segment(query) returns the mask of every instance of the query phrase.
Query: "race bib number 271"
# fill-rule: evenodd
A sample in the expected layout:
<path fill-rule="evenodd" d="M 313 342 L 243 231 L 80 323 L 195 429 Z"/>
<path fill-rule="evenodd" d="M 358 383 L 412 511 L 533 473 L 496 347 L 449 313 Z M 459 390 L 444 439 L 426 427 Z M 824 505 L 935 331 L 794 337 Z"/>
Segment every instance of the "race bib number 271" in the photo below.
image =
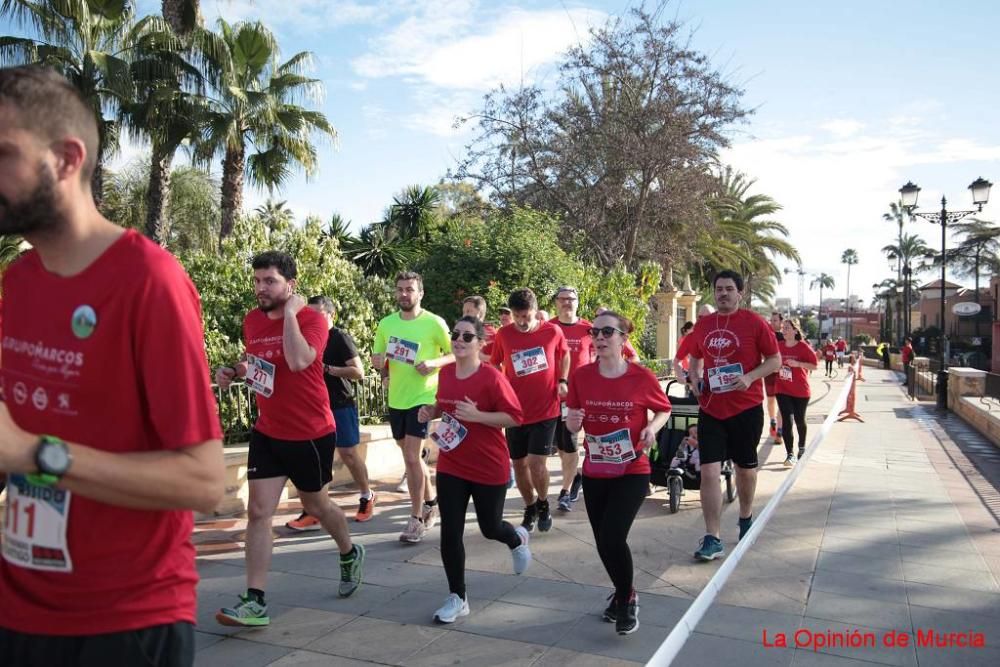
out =
<path fill-rule="evenodd" d="M 257 393 L 265 397 L 270 397 L 273 393 L 276 368 L 274 364 L 254 355 L 247 355 L 248 370 L 246 380 L 252 390 Z"/>
<path fill-rule="evenodd" d="M 56 572 L 72 572 L 73 568 L 67 541 L 67 530 L 71 496 L 69 491 L 33 484 L 23 475 L 14 474 L 9 476 L 8 497 L 4 512 L 2 555 L 7 562 L 27 569 Z"/>

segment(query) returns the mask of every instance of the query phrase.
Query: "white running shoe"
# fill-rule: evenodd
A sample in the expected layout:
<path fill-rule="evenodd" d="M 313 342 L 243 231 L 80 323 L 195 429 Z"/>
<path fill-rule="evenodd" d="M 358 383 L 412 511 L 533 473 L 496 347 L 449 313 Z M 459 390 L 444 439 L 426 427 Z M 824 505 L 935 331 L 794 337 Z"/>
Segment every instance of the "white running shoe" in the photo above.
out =
<path fill-rule="evenodd" d="M 425 531 L 424 523 L 420 519 L 411 516 L 408 521 L 407 526 L 399 537 L 400 542 L 413 543 L 419 543 L 421 540 Z"/>
<path fill-rule="evenodd" d="M 452 593 L 447 598 L 443 606 L 436 611 L 434 615 L 435 622 L 445 624 L 453 623 L 457 618 L 469 615 L 469 606 L 467 600 L 462 598 L 456 594 Z"/>
<path fill-rule="evenodd" d="M 519 575 L 524 573 L 528 568 L 532 560 L 532 556 L 529 545 L 529 533 L 523 526 L 516 526 L 515 531 L 521 539 L 521 544 L 511 551 L 514 574 Z"/>
<path fill-rule="evenodd" d="M 438 506 L 436 504 L 432 506 L 427 505 L 425 501 L 422 507 L 422 516 L 425 530 L 430 530 L 435 526 L 438 520 L 439 514 Z"/>
<path fill-rule="evenodd" d="M 408 493 L 408 485 L 407 480 L 405 472 L 395 490 L 399 493 Z"/>

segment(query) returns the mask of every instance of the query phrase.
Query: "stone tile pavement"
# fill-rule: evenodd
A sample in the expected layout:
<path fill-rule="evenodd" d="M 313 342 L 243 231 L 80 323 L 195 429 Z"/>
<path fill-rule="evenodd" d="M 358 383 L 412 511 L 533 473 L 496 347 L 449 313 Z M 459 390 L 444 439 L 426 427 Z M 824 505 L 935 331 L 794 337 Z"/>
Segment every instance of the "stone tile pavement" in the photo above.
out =
<path fill-rule="evenodd" d="M 909 402 L 891 372 L 868 369 L 857 391 L 858 410 L 866 422 L 836 424 L 684 648 L 677 662 L 737 662 L 742 667 L 761 665 L 1000 665 L 1000 452 L 953 416 L 941 417 L 931 406 Z M 291 535 L 282 524 L 299 511 L 293 502 L 275 519 L 276 548 L 267 591 L 273 623 L 266 629 L 240 630 L 216 625 L 213 613 L 244 589 L 241 519 L 217 521 L 198 526 L 200 584 L 197 664 L 207 667 L 273 665 L 632 665 L 646 662 L 721 563 L 693 563 L 691 556 L 704 529 L 697 494 L 686 495 L 677 514 L 669 515 L 663 490 L 648 498 L 631 533 L 641 607 L 639 632 L 621 638 L 599 616 L 611 589 L 595 550 L 582 503 L 570 514 L 556 516 L 552 532 L 532 535 L 533 564 L 525 576 L 512 576 L 507 548 L 482 539 L 469 515 L 466 533 L 468 594 L 473 613 L 451 626 L 435 626 L 430 617 L 448 593 L 433 529 L 420 545 L 406 546 L 396 540 L 409 511 L 402 495 L 382 490 L 375 519 L 352 526 L 357 540 L 369 548 L 364 586 L 347 601 L 336 597 L 337 557 L 332 541 L 317 534 Z M 757 505 L 762 508 L 786 475 L 783 447 L 762 443 Z M 809 422 L 814 434 L 843 383 L 815 377 Z M 941 633 L 950 640 L 981 637 L 984 646 L 974 648 L 914 646 L 917 631 Z M 723 539 L 731 548 L 737 534 L 735 505 L 724 507 Z M 844 636 L 873 637 L 875 647 L 833 646 Z M 522 503 L 512 490 L 506 506 L 508 520 L 518 522 Z M 887 637 L 913 635 L 907 647 L 886 646 Z M 334 500 L 353 510 L 354 496 L 339 492 Z M 558 460 L 552 459 L 553 484 L 559 484 Z M 386 480 L 376 488 L 392 489 L 396 480 Z M 774 645 L 785 636 L 788 648 Z"/>

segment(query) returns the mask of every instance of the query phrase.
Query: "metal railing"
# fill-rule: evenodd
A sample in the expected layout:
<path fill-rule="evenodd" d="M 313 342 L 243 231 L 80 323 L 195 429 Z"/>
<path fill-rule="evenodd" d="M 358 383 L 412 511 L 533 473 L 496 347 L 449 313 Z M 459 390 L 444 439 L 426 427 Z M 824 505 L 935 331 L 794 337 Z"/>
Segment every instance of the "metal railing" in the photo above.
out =
<path fill-rule="evenodd" d="M 928 366 L 917 367 L 913 362 L 907 368 L 907 391 L 910 398 L 917 400 L 932 400 L 936 398 L 938 372 L 940 368 L 940 362 L 936 360 L 930 360 Z"/>
<path fill-rule="evenodd" d="M 242 382 L 233 382 L 225 391 L 213 383 L 212 388 L 216 399 L 223 432 L 223 445 L 228 445 L 247 442 L 252 428 L 259 414 L 255 398 L 249 386 Z M 384 422 L 388 411 L 386 387 L 379 375 L 369 375 L 353 384 L 360 419 L 363 424 L 376 424 Z"/>

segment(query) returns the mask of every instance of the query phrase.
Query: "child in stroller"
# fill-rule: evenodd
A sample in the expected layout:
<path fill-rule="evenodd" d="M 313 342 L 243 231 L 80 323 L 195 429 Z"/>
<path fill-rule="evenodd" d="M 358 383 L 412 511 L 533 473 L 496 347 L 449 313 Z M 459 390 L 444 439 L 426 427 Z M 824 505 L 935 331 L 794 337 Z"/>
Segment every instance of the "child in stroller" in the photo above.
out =
<path fill-rule="evenodd" d="M 700 490 L 701 476 L 700 453 L 698 446 L 697 424 L 691 424 L 688 428 L 688 434 L 681 442 L 670 464 L 670 475 L 680 475 L 682 482 L 683 488 L 690 490 Z"/>

